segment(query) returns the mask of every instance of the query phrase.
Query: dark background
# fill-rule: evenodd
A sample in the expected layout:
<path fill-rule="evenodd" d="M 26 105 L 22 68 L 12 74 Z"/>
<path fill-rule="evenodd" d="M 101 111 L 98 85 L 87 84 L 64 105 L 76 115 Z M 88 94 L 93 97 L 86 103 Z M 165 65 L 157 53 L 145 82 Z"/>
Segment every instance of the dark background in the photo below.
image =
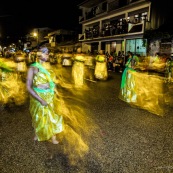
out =
<path fill-rule="evenodd" d="M 79 15 L 80 13 L 78 7 L 79 4 L 86 0 L 57 0 L 59 1 L 51 0 L 46 1 L 40 0 L 35 0 L 23 1 L 19 2 L 19 0 L 11 1 L 3 0 L 0 4 L 0 38 L 7 38 L 7 37 L 11 38 L 23 36 L 31 32 L 33 28 L 49 27 L 54 30 L 59 29 L 71 29 L 80 30 L 79 19 Z M 172 13 L 173 5 L 165 1 L 165 3 L 161 0 L 150 0 L 155 4 L 157 9 L 159 9 L 159 14 L 166 16 L 165 25 L 160 27 L 160 31 L 168 31 L 173 32 L 173 26 Z"/>
<path fill-rule="evenodd" d="M 20 2 L 16 0 L 17 1 L 5 1 L 1 2 L 0 9 L 0 29 L 1 37 L 5 37 L 22 36 L 30 32 L 33 28 L 42 27 L 49 27 L 53 29 L 75 29 L 79 27 L 79 12 L 78 5 L 85 0 L 65 0 L 61 1 L 49 0 L 44 2 L 44 1 L 33 0 L 27 1 L 22 1 Z"/>

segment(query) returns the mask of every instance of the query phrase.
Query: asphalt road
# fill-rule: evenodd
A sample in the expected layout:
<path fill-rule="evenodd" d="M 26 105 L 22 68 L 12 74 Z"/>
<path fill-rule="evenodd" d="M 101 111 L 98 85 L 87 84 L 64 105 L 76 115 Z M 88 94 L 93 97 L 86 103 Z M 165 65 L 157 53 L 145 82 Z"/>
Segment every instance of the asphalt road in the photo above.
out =
<path fill-rule="evenodd" d="M 121 73 L 109 72 L 109 77 L 107 81 L 93 81 L 85 80 L 85 88 L 76 88 L 71 86 L 71 67 L 58 67 L 59 75 L 61 78 L 61 85 L 58 86 L 58 91 L 64 96 L 63 98 L 66 105 L 69 105 L 72 111 L 77 110 L 85 115 L 85 120 L 78 116 L 78 125 L 81 124 L 81 128 L 76 128 L 72 119 L 74 131 L 81 137 L 88 147 L 88 151 L 85 155 L 79 156 L 78 148 L 81 144 L 74 143 L 72 150 L 66 151 L 66 143 L 62 141 L 60 145 L 54 145 L 50 143 L 38 142 L 34 143 L 33 138 L 34 134 L 31 122 L 31 118 L 29 112 L 29 106 L 28 101 L 25 105 L 17 106 L 11 105 L 1 109 L 1 160 L 1 173 L 173 173 L 173 108 L 163 117 L 151 113 L 142 109 L 132 107 L 118 98 L 121 79 Z M 77 157 L 76 162 L 70 163 L 71 154 Z M 68 144 L 72 144 L 73 136 L 71 140 Z M 83 132 L 79 131 L 83 128 Z M 50 153 L 53 157 L 49 157 Z"/>

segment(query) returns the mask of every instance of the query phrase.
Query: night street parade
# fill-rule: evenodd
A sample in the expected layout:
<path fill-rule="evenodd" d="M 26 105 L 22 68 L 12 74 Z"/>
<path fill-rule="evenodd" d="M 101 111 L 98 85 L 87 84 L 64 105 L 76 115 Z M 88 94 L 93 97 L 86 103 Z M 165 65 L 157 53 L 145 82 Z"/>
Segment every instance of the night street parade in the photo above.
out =
<path fill-rule="evenodd" d="M 173 66 L 173 24 L 170 17 L 171 8 L 162 1 L 147 0 L 103 1 L 89 0 L 85 1 L 79 0 L 74 3 L 70 2 L 68 8 L 65 1 L 58 4 L 62 9 L 66 7 L 68 12 L 61 21 L 60 12 L 56 13 L 57 8 L 52 6 L 52 14 L 34 15 L 24 14 L 22 19 L 17 9 L 7 8 L 5 1 L 0 16 L 0 101 L 1 123 L 1 173 L 31 172 L 46 173 L 142 173 L 173 172 Z M 34 11 L 41 8 L 40 4 L 36 4 Z M 29 4 L 27 8 L 31 9 L 33 5 Z"/>

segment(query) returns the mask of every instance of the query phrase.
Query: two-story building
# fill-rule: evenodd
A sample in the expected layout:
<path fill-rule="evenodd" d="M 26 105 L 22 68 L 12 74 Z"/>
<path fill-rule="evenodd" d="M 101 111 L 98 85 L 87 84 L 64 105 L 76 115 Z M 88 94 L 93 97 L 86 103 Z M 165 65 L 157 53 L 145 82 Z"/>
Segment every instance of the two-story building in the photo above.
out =
<path fill-rule="evenodd" d="M 79 40 L 82 44 L 82 51 L 85 52 L 90 51 L 94 53 L 98 52 L 101 49 L 108 53 L 113 52 L 124 51 L 126 55 L 127 51 L 130 51 L 145 57 L 148 53 L 149 41 L 145 36 L 146 31 L 150 30 L 154 30 L 160 27 L 165 21 L 165 17 L 163 13 L 161 8 L 158 8 L 160 2 L 152 0 L 87 0 L 78 5 L 78 6 L 81 11 L 81 15 L 79 17 L 79 22 L 82 26 L 82 32 L 79 36 Z M 155 53 L 154 51 L 149 53 Z"/>

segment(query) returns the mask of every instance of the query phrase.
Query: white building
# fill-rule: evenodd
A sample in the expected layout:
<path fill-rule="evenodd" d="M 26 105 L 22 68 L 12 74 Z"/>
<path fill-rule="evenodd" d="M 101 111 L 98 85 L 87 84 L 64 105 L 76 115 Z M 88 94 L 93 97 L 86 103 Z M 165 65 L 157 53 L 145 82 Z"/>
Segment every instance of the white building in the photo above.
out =
<path fill-rule="evenodd" d="M 108 53 L 113 52 L 124 51 L 126 55 L 127 51 L 133 52 L 134 54 L 138 54 L 142 56 L 147 56 L 148 40 L 144 37 L 145 31 L 158 28 L 159 26 L 163 24 L 165 20 L 162 16 L 162 11 L 158 8 L 159 2 L 155 2 L 151 0 L 87 0 L 77 6 L 81 11 L 81 16 L 79 16 L 79 22 L 82 26 L 82 32 L 79 36 L 79 40 L 82 44 L 82 51 L 85 52 L 89 50 L 94 53 L 101 49 Z"/>

